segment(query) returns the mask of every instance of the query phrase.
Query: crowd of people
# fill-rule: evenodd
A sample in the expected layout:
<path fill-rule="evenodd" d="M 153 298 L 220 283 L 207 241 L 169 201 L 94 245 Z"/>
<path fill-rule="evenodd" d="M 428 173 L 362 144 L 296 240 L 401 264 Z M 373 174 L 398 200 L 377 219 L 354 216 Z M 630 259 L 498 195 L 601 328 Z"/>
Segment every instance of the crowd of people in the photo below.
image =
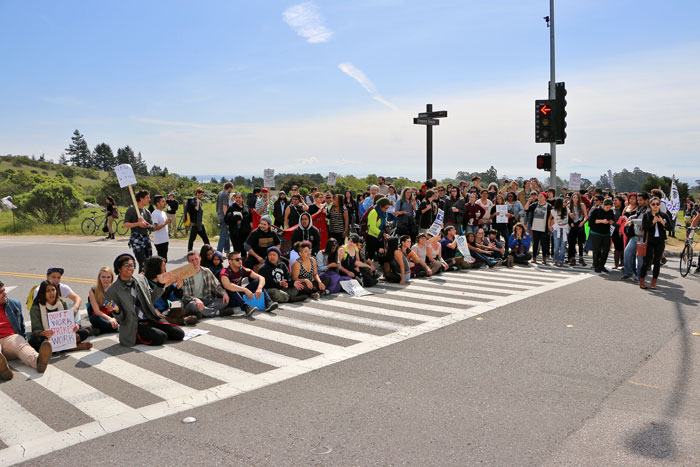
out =
<path fill-rule="evenodd" d="M 514 180 L 482 186 L 480 178 L 445 187 L 430 179 L 417 188 L 396 189 L 381 177 L 362 194 L 322 192 L 314 187 L 305 198 L 294 185 L 288 195 L 281 190 L 273 201 L 268 188 L 256 189 L 251 194 L 233 193 L 233 185 L 227 182 L 217 197 L 216 209 L 219 237 L 216 249 L 210 245 L 204 222 L 201 187 L 185 205 L 190 224 L 187 261 L 195 272 L 184 280 L 167 271 L 169 226 L 174 223 L 173 196 L 154 195 L 152 213 L 150 195 L 145 189 L 135 194 L 137 204 L 126 210 L 124 225 L 132 230 L 128 243 L 133 253 L 121 253 L 110 266 L 101 267 L 86 303 L 89 325 L 82 326 L 78 311 L 83 300 L 61 281 L 64 270 L 59 267 L 48 268 L 47 277 L 28 296 L 31 330 L 26 333 L 20 301 L 8 298 L 0 281 L 0 378 L 13 378 L 6 359 L 18 358 L 41 373 L 45 370 L 52 352 L 47 313 L 70 309 L 75 317 L 76 350 L 91 349 L 88 336 L 117 332 L 121 345 L 161 345 L 168 340 L 183 340 L 183 328 L 206 318 L 275 310 L 279 303 L 319 300 L 323 295 L 344 293 L 343 282 L 354 280 L 368 288 L 382 280 L 407 286 L 412 279 L 485 266 L 489 268 L 542 263 L 560 267 L 586 266 L 587 251 L 592 252 L 592 269 L 597 273 L 605 273 L 609 250 L 614 249 L 613 269 L 622 269 L 622 280 L 634 278 L 642 289 L 656 288 L 664 253 L 666 235 L 673 227 L 661 190 L 644 193 L 616 193 L 594 187 L 576 192 L 544 190 L 536 179 L 526 180 L 522 187 Z M 205 242 L 199 251 L 192 250 L 197 235 Z M 314 226 L 314 218 L 322 214 L 323 230 Z M 690 225 L 697 226 L 700 218 L 696 211 Z M 650 286 L 645 282 L 650 268 L 653 272 Z"/>

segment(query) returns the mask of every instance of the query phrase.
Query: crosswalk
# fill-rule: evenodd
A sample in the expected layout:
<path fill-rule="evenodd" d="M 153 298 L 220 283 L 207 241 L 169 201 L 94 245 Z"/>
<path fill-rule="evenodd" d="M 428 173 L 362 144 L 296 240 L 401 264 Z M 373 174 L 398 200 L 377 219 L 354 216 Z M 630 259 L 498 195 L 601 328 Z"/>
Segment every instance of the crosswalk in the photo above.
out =
<path fill-rule="evenodd" d="M 407 287 L 382 282 L 369 290 L 374 294 L 364 297 L 336 296 L 295 304 L 284 304 L 274 314 L 258 313 L 251 320 L 240 316 L 205 320 L 197 326 L 210 332 L 190 340 L 157 347 L 139 345 L 128 349 L 120 346 L 116 335 L 104 335 L 94 339 L 92 350 L 67 353 L 53 358 L 45 374 L 39 374 L 15 360 L 10 362 L 16 378 L 0 385 L 0 465 L 10 465 L 155 419 L 182 412 L 297 376 L 475 316 L 498 307 L 583 280 L 591 276 L 588 271 L 539 267 L 517 267 L 513 269 L 483 269 L 444 274 L 428 279 L 413 280 Z"/>

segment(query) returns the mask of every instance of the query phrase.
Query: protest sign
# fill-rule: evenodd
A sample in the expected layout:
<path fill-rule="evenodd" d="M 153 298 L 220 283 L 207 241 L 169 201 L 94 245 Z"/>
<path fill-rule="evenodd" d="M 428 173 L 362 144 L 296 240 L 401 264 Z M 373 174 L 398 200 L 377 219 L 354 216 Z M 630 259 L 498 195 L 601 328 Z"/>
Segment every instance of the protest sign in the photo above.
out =
<path fill-rule="evenodd" d="M 264 187 L 269 188 L 271 188 L 275 186 L 274 176 L 275 172 L 274 169 L 264 169 Z"/>
<path fill-rule="evenodd" d="M 373 294 L 372 292 L 365 290 L 355 278 L 351 280 L 346 280 L 340 282 L 341 287 L 351 296 L 359 297 Z"/>
<path fill-rule="evenodd" d="M 581 175 L 580 173 L 572 172 L 574 173 L 570 173 L 569 182 L 569 190 L 572 191 L 577 191 L 581 189 Z"/>
<path fill-rule="evenodd" d="M 77 344 L 76 339 L 74 314 L 72 309 L 47 313 L 47 320 L 49 328 L 53 331 L 50 341 L 54 352 L 76 348 Z"/>
<path fill-rule="evenodd" d="M 140 219 L 142 217 L 141 212 L 137 207 L 137 203 L 133 189 L 132 185 L 134 185 L 137 183 L 133 169 L 130 164 L 123 164 L 115 167 L 115 173 L 118 179 L 119 184 L 121 188 L 128 187 L 132 200 L 135 209 Z"/>
<path fill-rule="evenodd" d="M 496 221 L 498 223 L 506 223 L 508 222 L 507 211 L 507 206 L 505 205 L 497 205 L 495 206 L 497 214 Z"/>
<path fill-rule="evenodd" d="M 180 279 L 184 280 L 195 275 L 195 269 L 193 265 L 189 263 L 185 265 L 175 269 L 169 272 L 172 278 L 172 283 L 176 283 Z"/>
<path fill-rule="evenodd" d="M 328 178 L 327 181 L 328 186 L 335 186 L 336 184 L 337 178 L 337 174 L 334 172 L 329 172 Z"/>
<path fill-rule="evenodd" d="M 427 232 L 432 236 L 437 236 L 440 232 L 443 226 L 444 222 L 444 212 L 442 209 L 438 209 L 438 212 L 435 220 Z"/>
<path fill-rule="evenodd" d="M 475 261 L 471 255 L 467 243 L 465 236 L 457 236 L 457 245 L 460 252 L 464 258 L 468 263 L 472 263 Z"/>

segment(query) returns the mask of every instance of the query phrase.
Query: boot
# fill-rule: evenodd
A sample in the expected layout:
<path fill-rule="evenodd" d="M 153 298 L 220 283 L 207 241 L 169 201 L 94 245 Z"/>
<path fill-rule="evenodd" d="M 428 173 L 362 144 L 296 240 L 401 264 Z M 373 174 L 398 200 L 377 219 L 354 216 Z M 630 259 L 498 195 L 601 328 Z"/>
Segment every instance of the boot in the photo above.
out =
<path fill-rule="evenodd" d="M 657 287 L 657 278 L 652 278 L 651 287 L 651 289 L 656 289 Z"/>
<path fill-rule="evenodd" d="M 579 258 L 579 262 L 582 266 L 586 266 L 587 264 L 582 256 L 580 257 Z"/>
<path fill-rule="evenodd" d="M 645 278 L 641 277 L 640 277 L 639 280 L 639 285 L 641 289 L 646 289 L 649 287 L 646 285 Z"/>

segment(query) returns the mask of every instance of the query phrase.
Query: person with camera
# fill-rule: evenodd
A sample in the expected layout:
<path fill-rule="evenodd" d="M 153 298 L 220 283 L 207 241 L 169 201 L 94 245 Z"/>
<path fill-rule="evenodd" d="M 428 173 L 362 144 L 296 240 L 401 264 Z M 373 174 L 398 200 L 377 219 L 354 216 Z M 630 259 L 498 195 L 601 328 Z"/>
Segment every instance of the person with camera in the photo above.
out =
<path fill-rule="evenodd" d="M 644 214 L 642 224 L 645 236 L 646 251 L 639 279 L 640 288 L 647 289 L 645 278 L 650 265 L 653 264 L 653 272 L 651 286 L 652 289 L 656 289 L 661 263 L 661 259 L 664 253 L 666 236 L 666 225 L 672 221 L 667 213 L 662 212 L 660 209 L 661 202 L 659 198 L 655 197 L 650 200 L 650 210 Z"/>

